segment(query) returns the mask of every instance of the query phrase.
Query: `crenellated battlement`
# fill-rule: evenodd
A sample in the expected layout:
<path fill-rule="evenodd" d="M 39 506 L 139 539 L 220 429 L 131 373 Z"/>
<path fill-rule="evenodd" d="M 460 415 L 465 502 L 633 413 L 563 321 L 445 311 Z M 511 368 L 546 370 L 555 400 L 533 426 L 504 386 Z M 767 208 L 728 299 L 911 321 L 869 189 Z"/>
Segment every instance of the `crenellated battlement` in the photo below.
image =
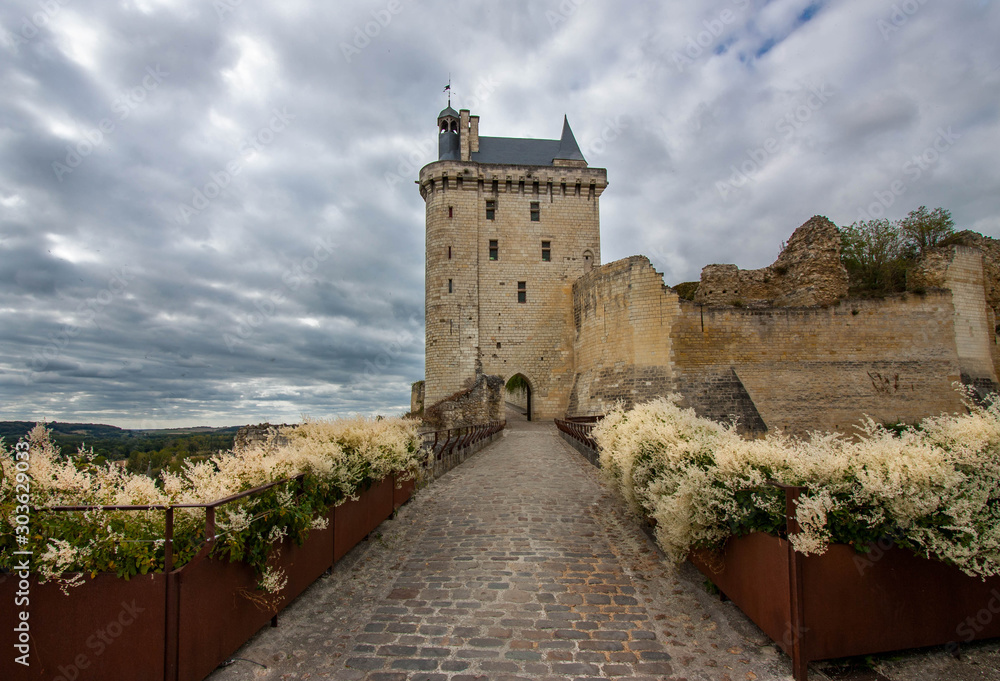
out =
<path fill-rule="evenodd" d="M 446 160 L 431 162 L 421 169 L 418 182 L 421 195 L 425 200 L 431 191 L 463 190 L 499 193 L 534 193 L 533 183 L 538 183 L 538 194 L 546 196 L 600 196 L 608 185 L 606 168 L 544 167 L 526 165 L 492 164 Z M 498 184 L 494 190 L 493 181 Z"/>

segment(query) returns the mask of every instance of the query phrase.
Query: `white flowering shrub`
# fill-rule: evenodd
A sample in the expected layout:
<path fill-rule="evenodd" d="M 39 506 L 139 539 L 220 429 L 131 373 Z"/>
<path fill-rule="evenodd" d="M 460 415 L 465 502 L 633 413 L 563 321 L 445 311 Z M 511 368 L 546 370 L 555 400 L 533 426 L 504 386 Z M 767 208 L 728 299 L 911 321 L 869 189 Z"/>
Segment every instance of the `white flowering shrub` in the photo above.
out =
<path fill-rule="evenodd" d="M 65 583 L 80 583 L 81 573 L 114 572 L 123 577 L 164 570 L 165 510 L 52 512 L 43 509 L 52 506 L 171 505 L 213 502 L 259 486 L 303 474 L 303 482 L 290 481 L 217 508 L 214 555 L 252 564 L 261 576 L 260 588 L 270 591 L 285 584 L 282 573 L 267 563 L 286 536 L 301 544 L 312 529 L 326 529 L 328 508 L 360 493 L 365 487 L 393 473 L 404 479 L 415 475 L 419 465 L 419 440 L 415 422 L 393 418 L 374 420 L 359 417 L 335 420 L 307 420 L 300 426 L 272 433 L 268 441 L 220 453 L 205 462 L 186 462 L 179 473 L 163 472 L 158 481 L 111 463 L 95 465 L 92 452 L 81 449 L 76 457 L 62 457 L 43 425 L 37 425 L 26 437 L 29 454 L 30 495 L 17 488 L 15 451 L 0 441 L 0 572 L 14 565 L 14 550 L 33 551 L 33 566 L 42 581 L 67 575 Z M 174 510 L 174 567 L 180 567 L 194 556 L 205 541 L 203 508 Z M 15 531 L 16 517 L 24 511 L 25 502 L 32 506 L 27 543 L 19 545 Z"/>
<path fill-rule="evenodd" d="M 1000 574 L 1000 404 L 984 407 L 968 401 L 968 414 L 929 418 L 917 426 L 893 433 L 868 418 L 859 428 L 858 437 L 818 433 L 803 441 L 772 433 L 756 441 L 739 437 L 734 428 L 697 417 L 693 410 L 680 408 L 675 395 L 629 409 L 616 408 L 593 430 L 600 449 L 602 471 L 635 510 L 656 520 L 656 540 L 673 561 L 683 561 L 692 548 L 718 548 L 730 537 L 757 531 L 778 535 L 784 534 L 784 493 L 767 481 L 807 487 L 799 500 L 796 518 L 802 530 L 790 538 L 795 550 L 805 554 L 823 554 L 830 542 L 852 544 L 859 552 L 885 536 L 920 555 L 951 563 L 968 574 L 983 577 Z"/>

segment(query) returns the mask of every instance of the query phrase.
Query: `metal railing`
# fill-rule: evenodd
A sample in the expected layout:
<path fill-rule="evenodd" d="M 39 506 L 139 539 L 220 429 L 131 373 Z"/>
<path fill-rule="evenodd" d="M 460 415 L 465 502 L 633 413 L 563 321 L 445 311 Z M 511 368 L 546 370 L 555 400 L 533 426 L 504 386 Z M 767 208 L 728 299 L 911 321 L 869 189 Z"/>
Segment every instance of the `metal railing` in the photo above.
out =
<path fill-rule="evenodd" d="M 497 420 L 481 424 L 429 432 L 422 435 L 422 449 L 427 452 L 428 460 L 441 460 L 454 452 L 471 446 L 503 430 L 506 425 L 506 420 Z"/>
<path fill-rule="evenodd" d="M 597 443 L 592 436 L 592 432 L 597 422 L 601 417 L 587 417 L 588 422 L 583 422 L 579 420 L 554 419 L 557 428 L 582 444 L 595 452 L 599 451 Z"/>
<path fill-rule="evenodd" d="M 164 574 L 174 571 L 173 558 L 173 544 L 174 510 L 204 508 L 206 513 L 204 537 L 201 549 L 185 566 L 196 564 L 205 558 L 210 553 L 219 537 L 215 532 L 216 508 L 252 495 L 261 493 L 276 486 L 296 481 L 301 492 L 304 473 L 266 484 L 220 499 L 208 502 L 165 505 L 89 505 L 36 507 L 32 510 L 39 512 L 78 512 L 101 511 L 148 511 L 161 510 L 166 512 L 164 534 Z"/>

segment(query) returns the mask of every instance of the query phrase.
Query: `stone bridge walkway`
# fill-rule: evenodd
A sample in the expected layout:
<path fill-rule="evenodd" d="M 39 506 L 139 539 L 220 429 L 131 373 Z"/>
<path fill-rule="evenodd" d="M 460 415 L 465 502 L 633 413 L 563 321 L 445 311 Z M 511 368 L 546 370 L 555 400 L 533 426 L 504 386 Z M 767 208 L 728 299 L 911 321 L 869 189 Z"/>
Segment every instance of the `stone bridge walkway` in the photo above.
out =
<path fill-rule="evenodd" d="M 235 662 L 211 675 L 212 681 L 247 679 L 465 680 L 630 678 L 729 681 L 789 679 L 789 662 L 736 608 L 707 594 L 697 573 L 688 565 L 676 570 L 665 564 L 657 549 L 626 515 L 619 500 L 601 486 L 597 471 L 559 437 L 554 425 L 515 420 L 501 439 L 420 492 L 391 519 L 281 614 L 279 628 L 263 630 L 237 653 Z"/>

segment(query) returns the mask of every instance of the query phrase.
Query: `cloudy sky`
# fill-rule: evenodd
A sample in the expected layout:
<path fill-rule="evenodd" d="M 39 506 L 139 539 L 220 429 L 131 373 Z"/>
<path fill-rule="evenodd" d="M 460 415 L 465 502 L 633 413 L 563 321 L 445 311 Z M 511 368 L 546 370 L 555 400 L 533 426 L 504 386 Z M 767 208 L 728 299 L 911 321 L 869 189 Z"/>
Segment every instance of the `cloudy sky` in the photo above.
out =
<path fill-rule="evenodd" d="M 455 105 L 480 114 L 483 135 L 558 138 L 565 112 L 591 166 L 607 167 L 610 185 L 602 200 L 603 261 L 647 254 L 669 284 L 697 279 L 702 265 L 724 262 L 751 269 L 771 263 L 794 228 L 816 213 L 845 226 L 863 216 L 898 218 L 919 205 L 950 208 L 958 227 L 1000 238 L 1000 4 L 985 0 L 728 0 L 612 3 L 595 0 L 472 2 L 245 0 L 4 0 L 0 13 L 0 419 L 92 420 L 131 428 L 297 421 L 302 414 L 401 413 L 408 408 L 409 384 L 423 376 L 423 203 L 413 182 L 420 167 L 436 158 L 436 119 L 450 74 Z"/>

